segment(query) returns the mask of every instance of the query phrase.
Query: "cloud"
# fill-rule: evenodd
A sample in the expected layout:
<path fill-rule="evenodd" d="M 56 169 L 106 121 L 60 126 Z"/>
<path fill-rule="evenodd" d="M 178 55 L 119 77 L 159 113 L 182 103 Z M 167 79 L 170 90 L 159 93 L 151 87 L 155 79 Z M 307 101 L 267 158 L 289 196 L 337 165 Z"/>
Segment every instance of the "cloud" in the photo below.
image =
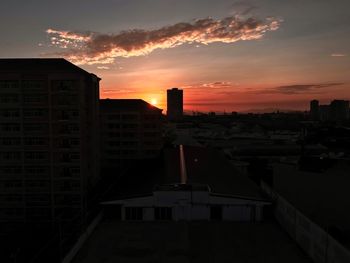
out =
<path fill-rule="evenodd" d="M 85 32 L 63 31 L 52 29 L 45 30 L 50 40 L 51 45 L 65 50 L 54 54 L 64 57 L 77 64 L 107 64 L 114 63 L 115 58 L 120 57 L 129 57 L 146 55 L 157 49 L 164 49 L 173 48 L 188 43 L 202 44 L 207 45 L 215 42 L 230 43 L 247 40 L 256 40 L 262 38 L 266 32 L 277 30 L 282 20 L 274 18 L 268 18 L 261 20 L 252 17 L 246 18 L 242 18 L 239 16 L 231 16 L 220 20 L 209 18 L 195 20 L 191 23 L 180 23 L 151 30 L 134 29 L 125 31 L 115 34 L 105 34 L 93 32 Z"/>
<path fill-rule="evenodd" d="M 109 93 L 113 94 L 126 93 L 135 93 L 135 90 L 127 89 L 102 89 L 102 93 L 105 94 Z"/>
<path fill-rule="evenodd" d="M 334 53 L 330 55 L 332 56 L 330 57 L 345 57 L 348 55 L 346 54 L 338 53 Z"/>
<path fill-rule="evenodd" d="M 281 86 L 270 89 L 262 90 L 258 91 L 254 91 L 254 93 L 265 94 L 271 94 L 275 93 L 288 95 L 303 94 L 314 94 L 319 93 L 321 89 L 322 90 L 327 88 L 342 85 L 345 83 L 325 83 L 323 84 L 305 84 L 291 85 Z"/>
<path fill-rule="evenodd" d="M 237 85 L 231 82 L 227 81 L 215 81 L 217 82 L 200 83 L 187 85 L 183 86 L 183 88 L 188 89 L 200 89 L 204 88 L 208 89 L 222 89 L 233 88 L 237 86 Z"/>
<path fill-rule="evenodd" d="M 97 68 L 99 69 L 106 70 L 111 69 L 107 66 L 98 66 Z"/>

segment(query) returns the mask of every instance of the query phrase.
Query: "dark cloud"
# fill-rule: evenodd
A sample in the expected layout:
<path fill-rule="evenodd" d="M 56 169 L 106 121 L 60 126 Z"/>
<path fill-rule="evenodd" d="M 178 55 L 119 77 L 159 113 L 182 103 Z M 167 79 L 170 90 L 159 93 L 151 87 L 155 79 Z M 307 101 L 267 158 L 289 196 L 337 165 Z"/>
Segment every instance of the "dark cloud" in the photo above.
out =
<path fill-rule="evenodd" d="M 241 18 L 238 16 L 231 16 L 220 20 L 216 20 L 212 18 L 198 19 L 191 23 L 179 23 L 153 30 L 144 30 L 138 29 L 123 31 L 117 34 L 104 34 L 89 32 L 84 32 L 62 31 L 51 29 L 46 31 L 50 38 L 51 45 L 61 48 L 66 50 L 55 54 L 65 57 L 78 64 L 104 64 L 113 63 L 116 57 L 123 57 L 140 56 L 148 54 L 157 49 L 165 49 L 172 48 L 187 43 L 198 43 L 207 45 L 214 42 L 229 43 L 233 43 L 242 40 L 254 40 L 262 38 L 267 31 L 278 30 L 281 20 L 273 18 L 268 18 L 261 20 L 253 17 L 245 18 Z"/>
<path fill-rule="evenodd" d="M 281 86 L 270 89 L 262 90 L 254 92 L 254 93 L 267 94 L 271 94 L 275 93 L 282 94 L 290 95 L 299 94 L 314 94 L 319 93 L 323 90 L 332 87 L 342 85 L 345 83 L 325 83 L 323 84 L 305 84 L 291 85 Z"/>

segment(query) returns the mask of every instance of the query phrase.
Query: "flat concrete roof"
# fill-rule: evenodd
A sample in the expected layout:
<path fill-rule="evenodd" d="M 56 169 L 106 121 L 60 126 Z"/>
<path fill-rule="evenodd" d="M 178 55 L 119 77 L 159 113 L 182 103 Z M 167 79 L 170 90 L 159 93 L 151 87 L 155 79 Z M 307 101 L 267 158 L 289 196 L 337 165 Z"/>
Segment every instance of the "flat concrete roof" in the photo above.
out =
<path fill-rule="evenodd" d="M 99 262 L 110 263 L 121 262 L 125 263 L 162 262 L 182 263 L 191 262 L 211 262 L 230 263 L 235 262 L 256 263 L 260 262 L 273 263 L 312 263 L 306 255 L 287 235 L 275 222 L 268 222 L 256 224 L 246 223 L 218 222 L 131 222 L 103 221 L 96 229 L 80 250 L 72 263 L 95 263 Z"/>
<path fill-rule="evenodd" d="M 350 212 L 348 208 L 350 207 L 350 197 L 349 193 L 350 177 L 349 173 L 350 169 L 350 161 L 340 161 L 335 163 L 327 169 L 322 172 L 310 172 L 298 170 L 295 165 L 283 164 L 276 164 L 274 167 L 274 186 L 276 191 L 297 209 L 314 222 L 325 229 L 336 226 L 342 230 L 349 238 L 350 230 Z M 343 244 L 350 248 L 350 240 Z"/>
<path fill-rule="evenodd" d="M 193 186 L 200 185 L 208 186 L 213 194 L 227 195 L 241 198 L 245 198 L 257 200 L 266 200 L 260 193 L 260 188 L 251 180 L 236 169 L 224 155 L 225 154 L 216 149 L 193 146 L 184 146 L 184 152 L 187 171 L 187 183 Z M 156 186 L 180 184 L 180 166 L 179 147 L 175 148 L 168 148 L 164 149 L 164 154 L 157 159 L 137 161 L 131 168 L 111 189 L 105 197 L 103 201 L 109 201 L 117 199 L 123 199 L 153 194 Z"/>
<path fill-rule="evenodd" d="M 260 188 L 251 180 L 236 169 L 224 155 L 222 152 L 213 148 L 192 146 L 183 146 L 184 152 L 187 175 L 187 184 L 203 184 L 208 185 L 212 193 L 216 193 L 225 195 L 238 196 L 257 199 L 263 199 L 260 193 Z M 180 161 L 179 148 L 173 148 L 164 150 L 164 161 L 165 177 L 164 179 L 166 184 L 176 183 L 180 183 Z"/>

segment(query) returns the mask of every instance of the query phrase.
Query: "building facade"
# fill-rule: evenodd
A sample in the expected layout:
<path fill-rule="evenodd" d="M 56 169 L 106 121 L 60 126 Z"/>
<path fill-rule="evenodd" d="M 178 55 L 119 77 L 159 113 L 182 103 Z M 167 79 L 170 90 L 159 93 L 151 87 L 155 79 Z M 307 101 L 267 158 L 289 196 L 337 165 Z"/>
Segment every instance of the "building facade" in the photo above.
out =
<path fill-rule="evenodd" d="M 48 229 L 59 221 L 61 225 L 74 219 L 79 228 L 85 216 L 88 204 L 87 199 L 88 193 L 99 180 L 99 152 L 98 119 L 99 77 L 87 72 L 63 59 L 0 59 L 0 223 L 5 224 L 35 224 Z"/>
<path fill-rule="evenodd" d="M 172 185 L 160 185 L 156 186 L 153 195 L 116 200 L 103 203 L 105 210 L 121 210 L 113 214 L 120 214 L 120 219 L 130 221 L 138 220 L 145 221 L 157 221 L 161 220 L 178 221 L 182 220 L 189 221 L 201 220 L 208 221 L 228 221 L 251 222 L 258 222 L 263 220 L 263 207 L 272 203 L 262 199 L 250 199 L 247 197 L 215 194 L 211 192 L 209 187 L 204 185 L 174 184 Z"/>
<path fill-rule="evenodd" d="M 349 120 L 350 116 L 349 101 L 347 100 L 335 100 L 331 101 L 331 103 L 327 105 L 319 105 L 319 103 L 317 100 L 313 100 L 311 101 L 310 102 L 310 115 L 311 119 L 315 120 L 328 121 L 338 122 L 341 121 Z"/>
<path fill-rule="evenodd" d="M 163 145 L 162 134 L 162 110 L 155 107 L 140 99 L 104 99 L 100 101 L 101 125 L 101 134 L 102 174 L 107 175 L 116 174 L 131 161 L 156 157 L 159 153 Z"/>
<path fill-rule="evenodd" d="M 349 101 L 343 100 L 333 100 L 330 105 L 330 116 L 331 120 L 336 121 L 341 121 L 349 119 Z"/>
<path fill-rule="evenodd" d="M 183 115 L 183 90 L 178 89 L 178 88 L 167 89 L 167 114 L 168 120 L 173 121 L 177 121 L 182 119 Z"/>
<path fill-rule="evenodd" d="M 319 118 L 320 113 L 319 110 L 319 101 L 317 100 L 314 100 L 310 101 L 310 116 L 312 120 L 318 120 Z"/>

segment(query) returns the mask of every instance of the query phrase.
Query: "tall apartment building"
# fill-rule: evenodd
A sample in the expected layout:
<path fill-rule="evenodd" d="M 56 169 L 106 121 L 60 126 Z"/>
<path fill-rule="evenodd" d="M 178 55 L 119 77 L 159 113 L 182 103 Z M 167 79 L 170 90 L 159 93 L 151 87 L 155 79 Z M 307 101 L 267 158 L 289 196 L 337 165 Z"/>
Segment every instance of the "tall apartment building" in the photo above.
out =
<path fill-rule="evenodd" d="M 30 224 L 50 227 L 58 221 L 62 224 L 76 219 L 79 228 L 87 208 L 87 193 L 96 183 L 99 179 L 99 142 L 98 129 L 99 78 L 63 59 L 0 59 L 0 225 Z"/>
<path fill-rule="evenodd" d="M 349 119 L 349 101 L 343 100 L 333 100 L 330 104 L 330 116 L 331 120 L 336 121 L 341 121 Z"/>
<path fill-rule="evenodd" d="M 158 155 L 162 147 L 162 110 L 153 106 L 142 100 L 138 99 L 104 99 L 100 101 L 101 127 L 101 159 L 101 164 L 103 175 L 116 175 L 121 167 L 130 161 L 142 159 L 152 158 Z"/>
<path fill-rule="evenodd" d="M 167 89 L 167 116 L 169 120 L 173 121 L 177 121 L 182 119 L 183 115 L 183 90 L 181 90 L 177 88 Z"/>
<path fill-rule="evenodd" d="M 313 100 L 311 101 L 310 102 L 310 116 L 312 120 L 318 120 L 320 116 L 319 103 L 319 101 L 317 100 Z"/>
<path fill-rule="evenodd" d="M 310 101 L 310 116 L 313 120 L 330 121 L 335 121 L 335 122 L 348 120 L 350 117 L 349 101 L 347 100 L 335 100 L 331 101 L 331 103 L 327 105 L 319 105 L 319 103 L 317 100 L 314 100 Z"/>

